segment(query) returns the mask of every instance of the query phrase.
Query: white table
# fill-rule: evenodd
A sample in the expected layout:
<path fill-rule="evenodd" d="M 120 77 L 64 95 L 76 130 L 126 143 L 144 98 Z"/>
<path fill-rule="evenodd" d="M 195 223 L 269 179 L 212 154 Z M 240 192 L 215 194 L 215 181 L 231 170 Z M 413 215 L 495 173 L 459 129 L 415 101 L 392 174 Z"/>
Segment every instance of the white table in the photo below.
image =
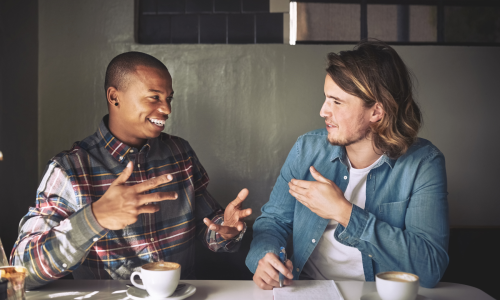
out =
<path fill-rule="evenodd" d="M 59 300 L 74 299 L 78 300 L 117 299 L 128 299 L 126 293 L 126 285 L 130 281 L 100 280 L 60 280 L 51 283 L 37 290 L 27 292 L 26 299 L 54 299 Z M 186 299 L 191 300 L 211 299 L 226 300 L 257 300 L 273 299 L 273 292 L 260 290 L 252 281 L 230 281 L 226 280 L 222 281 L 210 280 L 181 280 L 181 282 L 193 284 L 197 289 L 196 294 Z M 446 300 L 444 299 L 457 300 L 463 299 L 472 300 L 487 300 L 494 299 L 479 289 L 469 286 L 458 284 L 442 282 L 438 284 L 437 287 L 432 289 L 420 288 L 418 293 L 434 300 Z M 337 285 L 341 292 L 345 300 L 359 300 L 362 295 L 376 291 L 375 282 L 369 282 L 343 281 L 337 281 Z"/>

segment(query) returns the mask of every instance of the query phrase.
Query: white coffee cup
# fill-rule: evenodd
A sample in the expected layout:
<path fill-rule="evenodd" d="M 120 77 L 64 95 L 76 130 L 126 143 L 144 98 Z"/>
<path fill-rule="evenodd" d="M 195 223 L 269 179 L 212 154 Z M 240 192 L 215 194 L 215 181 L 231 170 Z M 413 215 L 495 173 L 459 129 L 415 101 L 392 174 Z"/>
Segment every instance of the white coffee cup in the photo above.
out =
<path fill-rule="evenodd" d="M 419 285 L 419 277 L 413 274 L 404 272 L 391 271 L 376 274 L 376 283 L 377 291 L 379 295 L 382 300 L 415 300 L 417 296 Z"/>
<path fill-rule="evenodd" d="M 130 279 L 133 285 L 141 289 L 145 289 L 152 298 L 165 298 L 171 295 L 175 290 L 179 282 L 181 271 L 181 265 L 173 262 L 154 262 L 143 265 L 140 269 L 140 272 L 132 272 Z M 142 285 L 135 282 L 134 279 L 136 275 L 140 277 L 144 284 Z"/>

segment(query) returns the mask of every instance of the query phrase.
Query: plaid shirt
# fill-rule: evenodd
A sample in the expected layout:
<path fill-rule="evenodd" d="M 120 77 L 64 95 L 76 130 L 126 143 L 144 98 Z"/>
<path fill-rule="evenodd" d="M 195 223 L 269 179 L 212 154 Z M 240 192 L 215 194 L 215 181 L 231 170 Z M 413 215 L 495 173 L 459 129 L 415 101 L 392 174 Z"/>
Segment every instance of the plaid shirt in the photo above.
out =
<path fill-rule="evenodd" d="M 11 264 L 24 266 L 30 271 L 26 281 L 27 288 L 38 287 L 73 272 L 74 279 L 129 279 L 131 273 L 145 263 L 161 260 L 176 262 L 182 265 L 181 278 L 194 278 L 194 239 L 197 235 L 208 248 L 214 251 L 236 251 L 239 246 L 238 239 L 225 240 L 218 234 L 209 230 L 202 221 L 205 216 L 220 225 L 223 220 L 223 210 L 207 191 L 208 176 L 188 142 L 180 138 L 163 133 L 158 138 L 150 139 L 140 150 L 126 145 L 115 138 L 107 128 L 107 115 L 101 122 L 96 133 L 75 144 L 71 150 L 62 152 L 50 160 L 37 192 L 36 207 L 31 207 L 27 215 L 21 220 L 18 239 L 12 252 Z M 172 174 L 173 180 L 149 192 L 176 191 L 179 199 L 160 202 L 160 210 L 153 214 L 140 214 L 136 223 L 127 226 L 121 230 L 108 230 L 100 226 L 92 212 L 91 203 L 98 201 L 112 183 L 121 173 L 129 161 L 134 162 L 134 172 L 125 184 L 134 185 L 165 174 Z"/>

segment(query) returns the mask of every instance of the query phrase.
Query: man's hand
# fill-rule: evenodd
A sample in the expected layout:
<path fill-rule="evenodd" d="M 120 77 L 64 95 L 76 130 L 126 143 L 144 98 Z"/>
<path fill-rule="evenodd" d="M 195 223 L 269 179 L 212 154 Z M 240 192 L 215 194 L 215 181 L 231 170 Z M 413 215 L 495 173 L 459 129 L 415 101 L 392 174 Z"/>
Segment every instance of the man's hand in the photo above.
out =
<path fill-rule="evenodd" d="M 97 221 L 103 227 L 112 230 L 118 230 L 136 222 L 139 214 L 146 213 L 154 213 L 159 210 L 159 206 L 153 203 L 165 200 L 173 200 L 177 199 L 177 192 L 161 192 L 146 194 L 143 193 L 173 180 L 172 175 L 165 175 L 155 178 L 150 179 L 142 183 L 131 186 L 126 186 L 125 183 L 133 172 L 133 165 L 130 161 L 120 175 L 111 185 L 102 197 L 97 201 L 92 204 L 92 210 Z"/>
<path fill-rule="evenodd" d="M 230 239 L 239 234 L 244 227 L 243 219 L 248 216 L 252 214 L 252 209 L 249 208 L 244 210 L 241 210 L 242 203 L 248 195 L 249 191 L 246 189 L 242 189 L 239 193 L 236 199 L 229 203 L 225 210 L 224 215 L 224 221 L 223 225 L 217 225 L 207 218 L 204 219 L 204 222 L 210 230 L 218 232 L 225 240 Z"/>
<path fill-rule="evenodd" d="M 310 170 L 311 174 L 316 181 L 309 181 L 293 179 L 289 183 L 289 193 L 313 212 L 324 219 L 331 219 L 335 220 L 345 227 L 346 227 L 349 221 L 352 210 L 352 204 L 346 200 L 340 188 L 332 181 L 325 178 L 311 165 Z"/>
<path fill-rule="evenodd" d="M 287 260 L 285 265 L 281 262 L 276 254 L 268 252 L 259 262 L 258 266 L 252 280 L 262 289 L 265 290 L 271 290 L 275 287 L 279 287 L 279 273 L 281 273 L 286 277 L 284 281 L 284 285 L 290 285 L 293 278 L 292 269 L 293 271 L 293 265 L 291 261 Z"/>

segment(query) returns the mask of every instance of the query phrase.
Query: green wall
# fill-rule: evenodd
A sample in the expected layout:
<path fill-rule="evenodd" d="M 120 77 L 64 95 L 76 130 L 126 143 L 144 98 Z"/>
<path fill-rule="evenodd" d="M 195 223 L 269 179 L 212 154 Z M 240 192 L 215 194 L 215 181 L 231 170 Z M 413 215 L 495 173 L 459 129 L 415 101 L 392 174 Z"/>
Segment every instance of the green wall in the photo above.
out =
<path fill-rule="evenodd" d="M 325 126 L 318 114 L 324 99 L 323 92 L 324 70 L 327 52 L 351 49 L 352 45 L 140 45 L 134 42 L 134 0 L 87 1 L 41 0 L 39 4 L 39 175 L 43 170 L 45 163 L 54 155 L 94 132 L 102 116 L 107 113 L 103 86 L 105 69 L 110 60 L 119 53 L 132 50 L 149 53 L 163 61 L 172 73 L 175 96 L 171 118 L 167 121 L 166 132 L 183 137 L 190 142 L 211 177 L 210 191 L 223 206 L 233 199 L 242 187 L 250 188 L 250 195 L 246 205 L 254 209 L 253 220 L 260 214 L 260 207 L 266 202 L 288 152 L 298 136 L 308 131 Z M 495 214 L 500 207 L 498 200 L 490 196 L 496 193 L 495 185 L 500 177 L 494 168 L 500 166 L 500 159 L 496 154 L 499 144 L 496 138 L 500 129 L 496 117 L 500 104 L 494 89 L 499 82 L 500 48 L 470 47 L 398 46 L 397 50 L 418 78 L 417 90 L 425 121 L 421 136 L 429 139 L 444 152 L 447 162 L 451 226 L 499 226 L 500 220 Z"/>

